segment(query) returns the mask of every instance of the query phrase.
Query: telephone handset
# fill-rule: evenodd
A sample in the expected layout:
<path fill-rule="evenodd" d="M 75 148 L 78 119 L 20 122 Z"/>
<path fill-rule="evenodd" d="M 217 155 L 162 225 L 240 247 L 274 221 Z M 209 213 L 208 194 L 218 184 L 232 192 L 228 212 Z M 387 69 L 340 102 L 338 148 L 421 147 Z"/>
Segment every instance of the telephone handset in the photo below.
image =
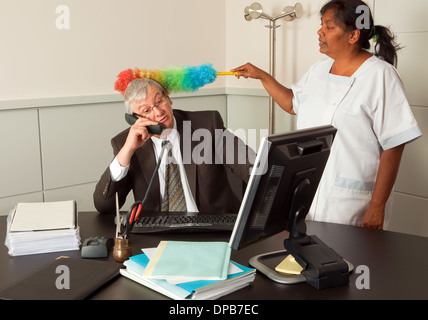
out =
<path fill-rule="evenodd" d="M 157 135 L 159 135 L 162 133 L 163 129 L 162 125 L 160 124 L 158 125 L 150 125 L 146 127 L 149 133 Z M 138 118 L 135 116 L 131 114 L 127 113 L 125 113 L 125 119 L 128 124 L 132 126 L 137 120 Z"/>

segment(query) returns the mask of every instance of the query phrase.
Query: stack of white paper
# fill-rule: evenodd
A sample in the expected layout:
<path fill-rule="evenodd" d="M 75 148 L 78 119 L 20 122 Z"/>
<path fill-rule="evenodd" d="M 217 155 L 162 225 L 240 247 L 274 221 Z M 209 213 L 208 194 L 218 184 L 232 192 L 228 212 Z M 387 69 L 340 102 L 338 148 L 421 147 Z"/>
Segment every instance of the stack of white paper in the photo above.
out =
<path fill-rule="evenodd" d="M 9 255 L 14 256 L 73 250 L 79 250 L 80 241 L 79 226 L 78 228 L 76 205 L 75 201 L 68 201 L 29 203 L 20 203 L 10 213 L 7 220 L 7 231 L 5 243 L 9 250 Z"/>

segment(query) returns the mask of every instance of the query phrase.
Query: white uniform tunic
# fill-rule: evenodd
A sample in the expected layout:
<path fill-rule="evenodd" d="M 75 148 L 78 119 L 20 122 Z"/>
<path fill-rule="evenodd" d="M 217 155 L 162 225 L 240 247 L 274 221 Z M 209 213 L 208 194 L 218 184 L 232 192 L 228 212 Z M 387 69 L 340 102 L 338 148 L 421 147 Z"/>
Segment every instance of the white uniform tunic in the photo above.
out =
<path fill-rule="evenodd" d="M 421 136 L 421 132 L 408 104 L 402 83 L 395 68 L 385 61 L 373 56 L 364 62 L 351 78 L 329 74 L 334 60 L 328 58 L 313 65 L 298 83 L 291 86 L 293 93 L 293 108 L 298 116 L 297 125 L 298 129 L 330 124 L 338 130 L 317 192 L 307 219 L 361 226 L 364 214 L 369 204 L 374 186 L 382 151 L 411 141 Z M 386 227 L 389 220 L 392 201 L 387 202 L 384 227 Z"/>

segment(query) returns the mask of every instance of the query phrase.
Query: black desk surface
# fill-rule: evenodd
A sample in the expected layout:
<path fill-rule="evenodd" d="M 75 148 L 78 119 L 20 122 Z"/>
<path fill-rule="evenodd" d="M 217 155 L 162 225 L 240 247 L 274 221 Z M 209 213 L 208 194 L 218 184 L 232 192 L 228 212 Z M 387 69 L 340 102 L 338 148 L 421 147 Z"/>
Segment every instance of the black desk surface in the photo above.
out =
<path fill-rule="evenodd" d="M 428 238 L 386 231 L 381 231 L 342 225 L 314 222 L 307 222 L 309 236 L 314 234 L 356 267 L 367 266 L 370 274 L 353 272 L 350 276 L 350 283 L 345 286 L 318 290 L 305 283 L 289 285 L 275 283 L 258 272 L 253 285 L 221 298 L 225 300 L 268 300 L 321 299 L 382 300 L 399 299 L 428 300 L 428 278 L 426 274 L 428 270 Z M 8 285 L 60 256 L 80 257 L 80 251 L 71 251 L 15 257 L 10 257 L 4 244 L 6 229 L 6 217 L 0 217 L 0 238 L 3 244 L 0 248 L 0 289 Z M 91 296 L 91 299 L 159 300 L 168 298 L 122 276 L 118 276 Z M 161 240 L 184 240 L 229 241 L 230 233 L 174 234 L 131 235 L 133 254 L 139 254 L 141 248 L 156 247 Z M 94 236 L 114 237 L 115 228 L 112 215 L 102 215 L 91 212 L 79 213 L 80 234 L 82 239 Z M 238 251 L 232 251 L 232 260 L 247 265 L 250 258 L 259 254 L 283 249 L 282 240 L 289 235 L 285 232 Z M 369 277 L 369 289 L 358 289 L 356 284 L 363 274 Z M 101 259 L 109 263 L 115 263 L 110 253 L 109 258 Z"/>

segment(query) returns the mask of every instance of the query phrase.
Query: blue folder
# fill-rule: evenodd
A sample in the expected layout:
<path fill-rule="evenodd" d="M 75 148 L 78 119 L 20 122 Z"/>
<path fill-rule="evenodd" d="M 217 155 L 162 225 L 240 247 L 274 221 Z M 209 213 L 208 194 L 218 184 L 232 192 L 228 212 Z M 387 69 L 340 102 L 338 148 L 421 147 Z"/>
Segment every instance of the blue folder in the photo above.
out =
<path fill-rule="evenodd" d="M 241 271 L 232 274 L 228 274 L 226 280 L 201 280 L 189 281 L 176 284 L 170 284 L 168 281 L 159 279 L 149 279 L 152 283 L 164 289 L 164 294 L 171 293 L 175 299 L 176 298 L 184 299 L 188 298 L 199 290 L 204 289 L 210 286 L 223 282 L 227 285 L 228 280 L 241 276 L 252 275 L 255 271 L 254 269 L 239 264 L 233 261 L 229 262 L 238 267 Z M 150 261 L 146 254 L 142 253 L 142 254 L 131 256 L 129 260 L 125 261 L 125 266 L 135 274 L 139 275 L 140 279 L 140 283 L 148 285 L 151 284 L 144 281 L 143 275 L 147 266 Z"/>

